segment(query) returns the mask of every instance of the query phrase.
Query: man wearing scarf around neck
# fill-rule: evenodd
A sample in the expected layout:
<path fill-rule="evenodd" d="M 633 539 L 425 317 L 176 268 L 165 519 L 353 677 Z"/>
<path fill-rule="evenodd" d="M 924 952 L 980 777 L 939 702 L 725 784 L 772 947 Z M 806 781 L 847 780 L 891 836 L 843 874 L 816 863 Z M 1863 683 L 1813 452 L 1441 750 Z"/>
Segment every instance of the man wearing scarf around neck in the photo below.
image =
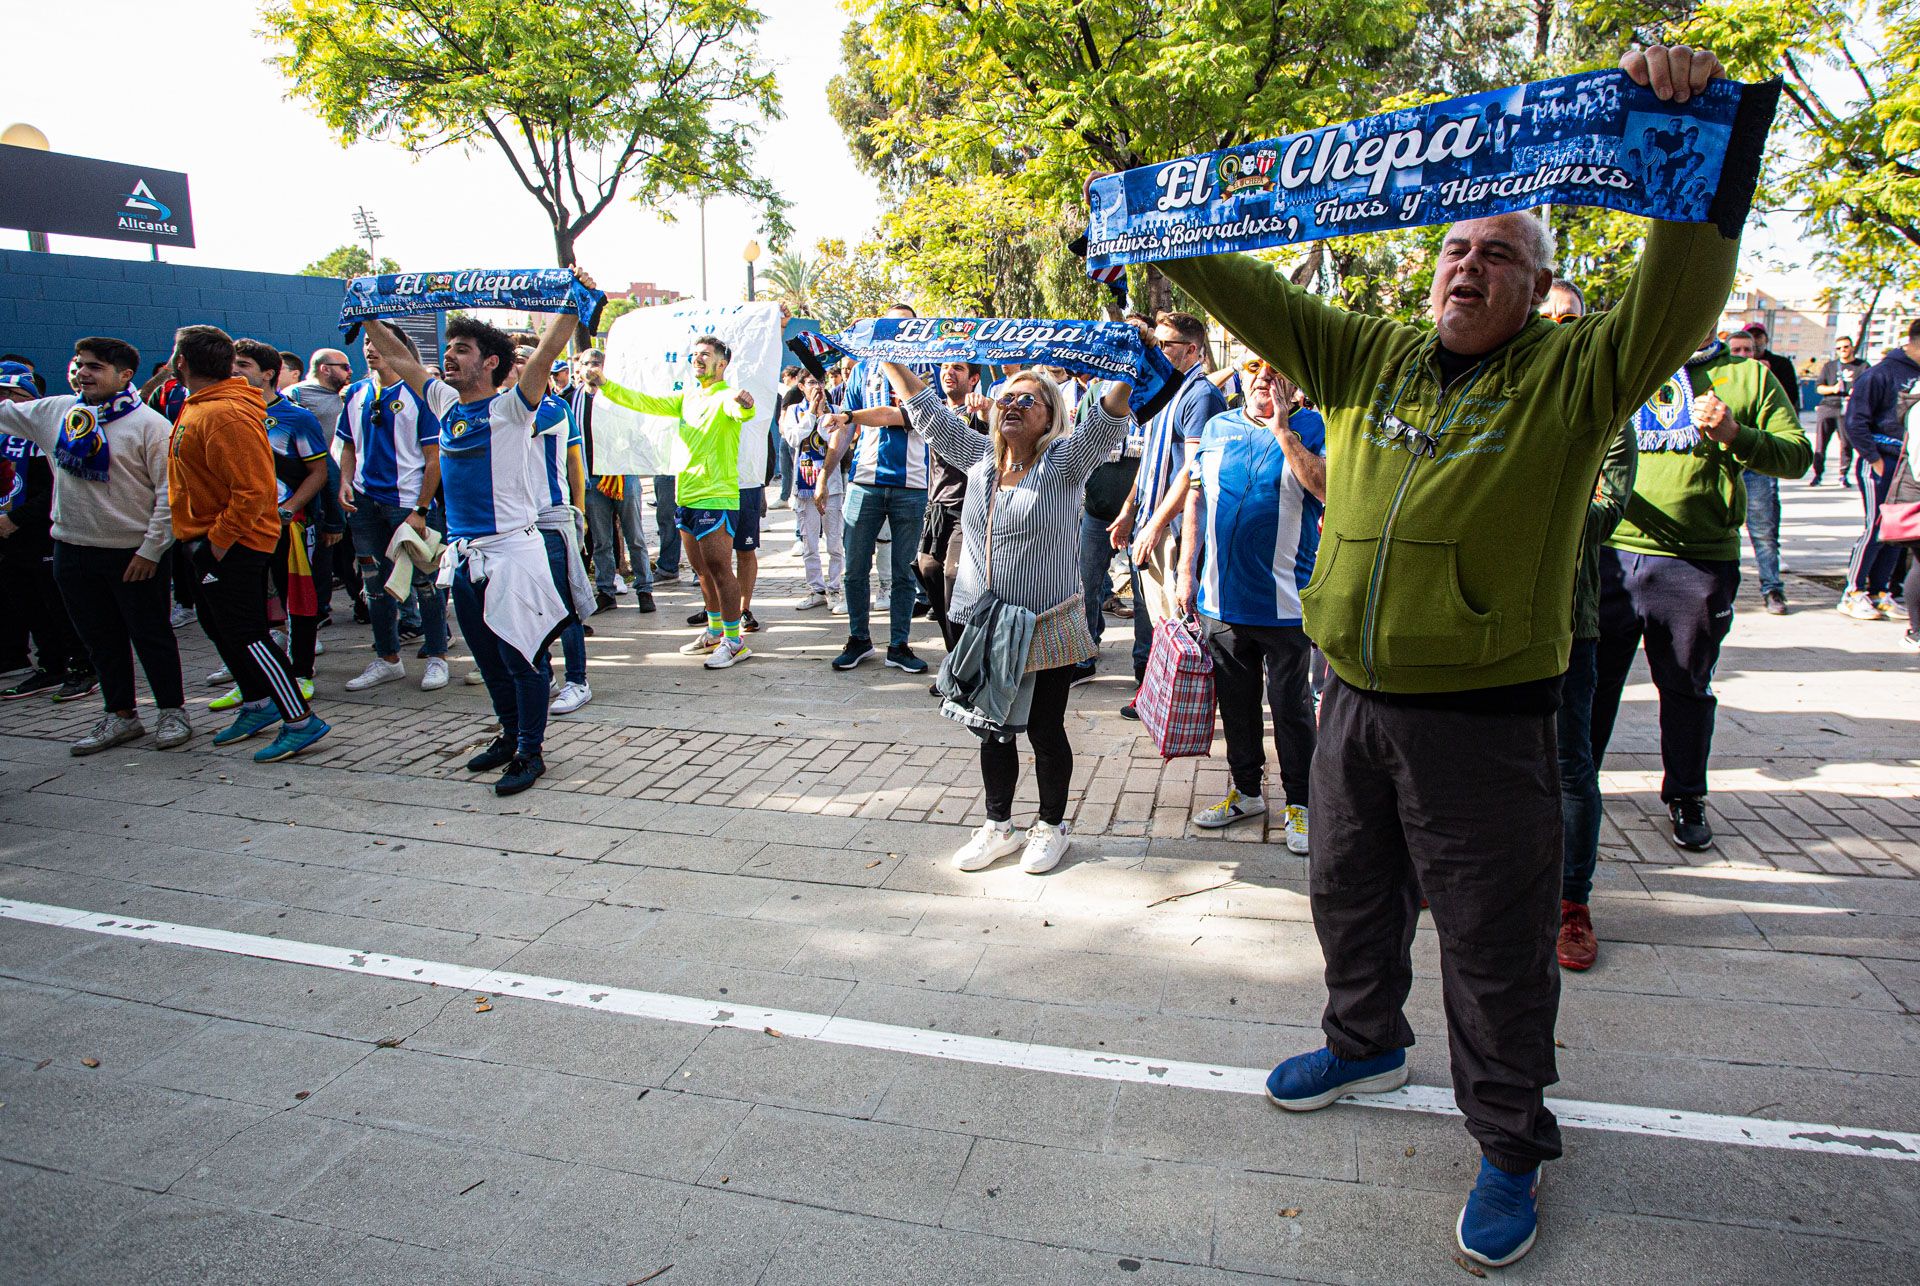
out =
<path fill-rule="evenodd" d="M 137 653 L 159 712 L 155 744 L 164 749 L 185 744 L 193 734 L 186 712 L 177 643 L 169 619 L 168 581 L 155 573 L 173 539 L 168 490 L 170 425 L 163 414 L 143 405 L 130 385 L 140 363 L 137 349 L 119 338 L 91 337 L 78 340 L 70 370 L 78 395 L 0 404 L 0 433 L 30 439 L 53 461 L 53 573 L 66 610 L 98 673 L 105 714 L 71 750 L 76 755 L 91 754 L 142 737 L 146 731 L 137 714 L 132 661 Z"/>
<path fill-rule="evenodd" d="M 243 702 L 233 724 L 213 737 L 216 746 L 253 738 L 279 721 L 284 724 L 275 741 L 253 755 L 256 763 L 274 762 L 301 753 L 331 729 L 313 712 L 295 680 L 285 653 L 270 637 L 266 605 L 269 565 L 281 535 L 275 472 L 265 424 L 266 403 L 261 391 L 233 373 L 236 351 L 232 338 L 215 326 L 195 325 L 177 331 L 173 365 L 188 393 L 173 434 L 168 479 L 175 537 L 187 546 L 196 577 L 195 604 L 202 626 L 241 689 Z"/>
<path fill-rule="evenodd" d="M 1710 681 L 1731 622 L 1740 573 L 1740 529 L 1747 514 L 1745 470 L 1774 478 L 1794 478 L 1807 471 L 1813 454 L 1794 407 L 1765 363 L 1732 356 L 1725 343 L 1710 337 L 1638 416 L 1638 461 L 1634 487 L 1618 526 L 1601 552 L 1600 641 L 1591 727 L 1594 761 L 1604 756 L 1632 660 L 1644 640 L 1651 675 L 1659 694 L 1663 782 L 1660 795 L 1669 812 L 1674 843 L 1692 852 L 1709 848 L 1713 836 L 1706 818 L 1707 770 L 1717 706 Z"/>

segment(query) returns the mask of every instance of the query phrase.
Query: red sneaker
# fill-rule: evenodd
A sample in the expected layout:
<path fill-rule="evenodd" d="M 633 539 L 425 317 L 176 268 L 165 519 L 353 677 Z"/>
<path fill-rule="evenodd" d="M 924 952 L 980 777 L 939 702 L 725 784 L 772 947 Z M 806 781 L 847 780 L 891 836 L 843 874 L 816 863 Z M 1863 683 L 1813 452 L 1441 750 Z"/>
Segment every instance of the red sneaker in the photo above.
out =
<path fill-rule="evenodd" d="M 1556 948 L 1559 964 L 1568 970 L 1583 971 L 1590 969 L 1596 962 L 1598 945 L 1593 930 L 1588 906 L 1562 899 L 1562 925 L 1557 939 Z"/>

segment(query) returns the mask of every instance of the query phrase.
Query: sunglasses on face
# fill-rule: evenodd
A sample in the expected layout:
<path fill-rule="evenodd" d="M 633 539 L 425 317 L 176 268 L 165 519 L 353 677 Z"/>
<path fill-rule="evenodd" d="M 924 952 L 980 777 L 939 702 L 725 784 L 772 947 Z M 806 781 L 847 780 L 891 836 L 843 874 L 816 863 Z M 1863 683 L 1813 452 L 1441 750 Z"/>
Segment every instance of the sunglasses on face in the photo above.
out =
<path fill-rule="evenodd" d="M 1241 362 L 1238 369 L 1244 375 L 1250 378 L 1256 378 L 1265 370 L 1269 369 L 1269 364 L 1262 359 L 1256 358 L 1250 358 Z"/>
<path fill-rule="evenodd" d="M 996 405 L 1004 411 L 1009 410 L 1023 410 L 1032 408 L 1038 405 L 1040 400 L 1036 395 L 1029 393 L 1004 394 L 996 399 Z"/>

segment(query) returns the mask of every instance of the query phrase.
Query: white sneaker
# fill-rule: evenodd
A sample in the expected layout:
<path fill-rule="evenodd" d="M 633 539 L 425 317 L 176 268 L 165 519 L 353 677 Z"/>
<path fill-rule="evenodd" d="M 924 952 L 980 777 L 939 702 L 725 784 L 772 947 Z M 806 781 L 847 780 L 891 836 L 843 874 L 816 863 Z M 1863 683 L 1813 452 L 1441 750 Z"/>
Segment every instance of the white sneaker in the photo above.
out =
<path fill-rule="evenodd" d="M 348 691 L 360 691 L 369 689 L 384 683 L 404 678 L 406 673 L 404 663 L 398 660 L 389 662 L 375 656 L 367 665 L 360 675 L 348 681 L 345 686 Z"/>
<path fill-rule="evenodd" d="M 1886 619 L 1864 592 L 1849 589 L 1836 606 L 1836 610 L 1856 620 L 1875 621 Z"/>
<path fill-rule="evenodd" d="M 1025 841 L 1009 822 L 997 823 L 990 820 L 983 823 L 972 835 L 969 840 L 953 857 L 952 864 L 958 870 L 970 872 L 983 870 L 1003 857 L 1020 849 Z"/>
<path fill-rule="evenodd" d="M 1036 821 L 1029 831 L 1020 862 L 1021 871 L 1034 875 L 1044 874 L 1055 868 L 1069 849 L 1068 826 L 1064 822 L 1056 826 L 1042 821 Z"/>
<path fill-rule="evenodd" d="M 448 665 L 444 657 L 429 657 L 426 662 L 425 672 L 420 683 L 420 689 L 429 691 L 447 687 L 450 677 Z"/>
<path fill-rule="evenodd" d="M 699 636 L 678 648 L 679 652 L 684 655 L 702 655 L 713 652 L 724 640 L 724 635 L 704 630 Z"/>
<path fill-rule="evenodd" d="M 569 714 L 579 709 L 591 701 L 593 692 L 587 683 L 565 683 L 550 702 L 550 714 L 561 715 Z"/>
<path fill-rule="evenodd" d="M 1262 796 L 1243 796 L 1237 789 L 1230 787 L 1228 795 L 1224 799 L 1194 815 L 1192 820 L 1195 825 L 1207 829 L 1218 829 L 1242 820 L 1264 814 L 1268 810 Z"/>
<path fill-rule="evenodd" d="M 183 745 L 193 737 L 193 729 L 185 709 L 177 708 L 161 708 L 157 721 L 155 744 L 159 749 L 170 749 Z"/>
<path fill-rule="evenodd" d="M 70 747 L 70 755 L 77 757 L 88 756 L 145 736 L 145 728 L 137 716 L 129 718 L 109 712 L 96 721 L 89 732 Z"/>
<path fill-rule="evenodd" d="M 176 630 L 184 628 L 195 623 L 197 619 L 197 614 L 193 609 L 176 604 L 171 610 L 170 617 L 170 626 Z"/>
<path fill-rule="evenodd" d="M 1901 614 L 1900 610 L 1893 599 L 1891 593 L 1886 591 L 1869 594 L 1870 604 L 1882 620 L 1892 620 Z"/>
<path fill-rule="evenodd" d="M 818 591 L 810 591 L 796 606 L 796 610 L 810 610 L 827 606 L 829 602 L 827 595 Z"/>
<path fill-rule="evenodd" d="M 466 686 L 482 686 L 485 682 L 485 678 L 479 669 L 475 668 L 466 673 L 463 681 Z"/>
<path fill-rule="evenodd" d="M 325 654 L 327 649 L 324 641 L 320 640 L 316 638 L 314 645 L 314 655 L 317 657 Z"/>
<path fill-rule="evenodd" d="M 223 665 L 206 676 L 205 682 L 210 686 L 230 685 L 233 681 L 233 677 L 229 668 Z"/>
<path fill-rule="evenodd" d="M 730 667 L 738 661 L 751 656 L 751 649 L 742 638 L 724 638 L 712 649 L 703 664 L 707 669 L 722 669 Z"/>
<path fill-rule="evenodd" d="M 796 557 L 803 557 L 805 553 L 805 545 L 803 540 L 799 539 L 795 539 L 792 543 L 788 551 L 791 556 Z"/>
<path fill-rule="evenodd" d="M 828 592 L 827 598 L 828 612 L 834 616 L 847 616 L 847 606 L 843 595 Z"/>
<path fill-rule="evenodd" d="M 631 588 L 626 579 L 617 572 L 613 578 L 613 588 L 612 592 L 615 597 L 623 596 L 631 592 Z"/>
<path fill-rule="evenodd" d="M 1287 805 L 1285 811 L 1285 840 L 1287 848 L 1291 853 L 1303 855 L 1309 853 L 1309 810 L 1307 806 Z"/>

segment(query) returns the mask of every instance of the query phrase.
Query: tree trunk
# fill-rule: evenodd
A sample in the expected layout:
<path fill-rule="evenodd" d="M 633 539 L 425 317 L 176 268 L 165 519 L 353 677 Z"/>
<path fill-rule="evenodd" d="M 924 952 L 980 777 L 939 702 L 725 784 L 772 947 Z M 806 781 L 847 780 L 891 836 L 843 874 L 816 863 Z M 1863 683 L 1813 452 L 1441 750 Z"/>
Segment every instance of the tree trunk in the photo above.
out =
<path fill-rule="evenodd" d="M 1534 54 L 1536 61 L 1544 62 L 1550 50 L 1551 28 L 1555 0 L 1534 0 L 1535 31 Z"/>
<path fill-rule="evenodd" d="M 1147 298 L 1148 307 L 1142 310 L 1149 317 L 1157 317 L 1161 312 L 1170 311 L 1172 307 L 1172 286 L 1170 281 L 1155 264 L 1146 264 Z"/>
<path fill-rule="evenodd" d="M 1854 347 L 1857 354 L 1866 354 L 1867 335 L 1884 287 L 1876 287 L 1860 320 L 1858 332 L 1855 337 Z M 1873 359 L 1868 355 L 1869 362 Z"/>

